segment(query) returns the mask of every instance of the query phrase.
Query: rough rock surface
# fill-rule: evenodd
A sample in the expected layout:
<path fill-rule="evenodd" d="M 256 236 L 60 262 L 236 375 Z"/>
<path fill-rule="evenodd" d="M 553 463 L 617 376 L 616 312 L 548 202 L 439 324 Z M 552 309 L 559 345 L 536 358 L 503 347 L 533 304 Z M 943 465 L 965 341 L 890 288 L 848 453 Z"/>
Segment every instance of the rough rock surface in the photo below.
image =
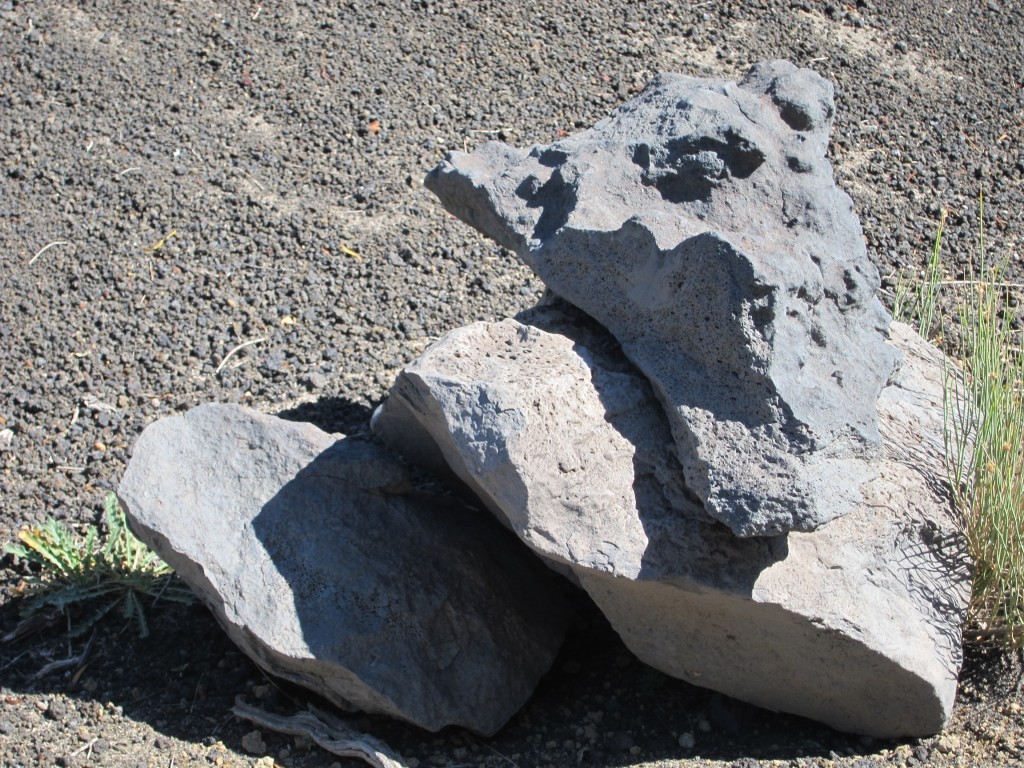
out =
<path fill-rule="evenodd" d="M 374 425 L 394 447 L 436 445 L 444 459 L 532 548 L 557 564 L 568 565 L 632 650 L 645 662 L 670 674 L 768 708 L 806 715 L 844 730 L 885 737 L 932 734 L 941 729 L 950 714 L 961 660 L 959 630 L 969 586 L 963 551 L 943 493 L 942 384 L 938 354 L 904 326 L 893 324 L 893 339 L 906 360 L 878 401 L 883 459 L 876 478 L 864 487 L 862 505 L 813 532 L 742 539 L 711 518 L 681 483 L 673 442 L 660 406 L 645 378 L 624 358 L 609 334 L 579 311 L 557 306 L 527 310 L 515 320 L 469 326 L 446 335 L 401 374 Z"/>
<path fill-rule="evenodd" d="M 15 542 L 18 529 L 55 517 L 78 530 L 102 516 L 104 488 L 117 488 L 139 431 L 154 420 L 208 401 L 238 401 L 271 414 L 303 399 L 298 417 L 331 432 L 355 433 L 426 338 L 477 320 L 510 317 L 535 302 L 540 283 L 527 269 L 441 210 L 417 181 L 450 148 L 473 148 L 500 127 L 515 144 L 551 143 L 554 130 L 593 125 L 659 70 L 740 78 L 750 63 L 773 55 L 809 62 L 841 93 L 830 151 L 837 179 L 853 198 L 885 287 L 926 264 L 941 208 L 949 208 L 942 253 L 949 276 L 966 275 L 977 252 L 979 190 L 986 191 L 986 242 L 1000 262 L 1024 243 L 1024 159 L 1018 126 L 1024 96 L 1024 3 L 947 0 L 937 13 L 909 2 L 823 3 L 787 0 L 747 3 L 514 0 L 510 2 L 254 3 L 250 0 L 0 2 L 0 117 L 4 169 L 0 173 L 0 338 L 0 429 L 15 433 L 10 450 L 0 450 L 0 542 Z M 973 647 L 948 736 L 917 742 L 869 742 L 807 721 L 748 708 L 626 662 L 619 644 L 602 632 L 578 636 L 539 695 L 491 741 L 467 743 L 459 728 L 425 740 L 419 728 L 382 724 L 382 733 L 406 759 L 493 768 L 515 753 L 519 766 L 576 766 L 582 741 L 585 764 L 707 768 L 709 764 L 851 768 L 904 768 L 913 757 L 930 768 L 1024 764 L 1024 710 L 1016 707 L 1020 662 Z M 0 649 L 0 766 L 63 761 L 83 747 L 80 725 L 113 749 L 72 758 L 112 768 L 225 765 L 252 768 L 259 758 L 242 752 L 238 739 L 253 726 L 226 719 L 234 697 L 266 682 L 201 611 L 161 602 L 147 612 L 153 634 L 142 643 L 113 615 L 102 625 L 77 686 L 62 673 L 36 677 L 45 661 L 67 657 L 66 625 Z M 16 626 L 24 564 L 0 557 L 0 635 Z M 278 762 L 291 768 L 327 768 L 339 758 L 311 750 Z M 708 715 L 708 702 L 721 700 L 742 722 L 738 733 Z M 1006 258 L 1005 281 L 1024 282 L 1024 258 Z M 224 354 L 243 341 L 267 338 L 241 350 L 214 376 Z M 272 755 L 292 744 L 286 737 L 264 733 Z M 41 247 L 58 239 L 71 241 L 27 264 Z M 672 734 L 694 733 L 695 749 L 677 746 Z M 638 756 L 612 742 L 631 733 Z M 174 228 L 178 233 L 156 252 L 147 249 Z M 369 119 L 381 120 L 380 133 L 361 135 Z M 339 242 L 359 252 L 361 260 L 339 254 Z"/>
<path fill-rule="evenodd" d="M 493 734 L 519 709 L 552 662 L 563 637 L 566 613 L 550 574 L 501 527 L 453 498 L 416 491 L 404 466 L 385 449 L 364 441 L 337 438 L 311 426 L 262 415 L 235 405 L 208 405 L 156 422 L 141 434 L 119 492 L 133 529 L 203 597 L 233 640 L 265 670 L 308 687 L 343 707 L 392 715 L 434 731 L 453 723 L 483 734 Z"/>
<path fill-rule="evenodd" d="M 514 320 L 476 324 L 449 332 L 399 375 L 388 399 L 374 417 L 373 430 L 393 448 L 432 469 L 447 466 L 534 550 L 555 561 L 636 579 L 645 566 L 649 539 L 645 525 L 669 526 L 679 519 L 709 528 L 714 521 L 686 495 L 667 424 L 648 383 L 620 353 L 616 341 L 583 313 L 563 304 L 529 309 Z M 709 565 L 708 578 L 736 567 L 725 559 Z"/>
<path fill-rule="evenodd" d="M 586 311 L 612 332 L 666 405 L 688 487 L 701 498 L 709 512 L 743 537 L 808 530 L 856 508 L 879 443 L 875 402 L 896 363 L 896 353 L 883 342 L 889 318 L 876 295 L 879 283 L 849 197 L 836 186 L 825 154 L 834 110 L 831 84 L 811 71 L 780 61 L 754 65 L 742 82 L 658 75 L 642 93 L 590 129 L 550 145 L 519 150 L 494 141 L 470 154 L 453 152 L 425 180 L 450 211 L 520 255 L 553 292 Z"/>

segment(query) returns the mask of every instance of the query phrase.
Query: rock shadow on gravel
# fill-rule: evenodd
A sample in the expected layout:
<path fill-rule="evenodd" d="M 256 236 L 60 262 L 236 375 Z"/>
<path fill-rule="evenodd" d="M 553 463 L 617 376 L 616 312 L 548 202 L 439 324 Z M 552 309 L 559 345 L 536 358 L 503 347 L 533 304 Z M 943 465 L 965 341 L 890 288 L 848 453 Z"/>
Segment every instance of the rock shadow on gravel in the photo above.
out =
<path fill-rule="evenodd" d="M 551 672 L 542 681 L 530 703 L 502 731 L 485 744 L 504 755 L 519 755 L 518 765 L 570 765 L 617 768 L 655 762 L 679 768 L 720 760 L 724 766 L 736 761 L 754 768 L 762 761 L 793 761 L 794 765 L 817 765 L 818 759 L 840 754 L 856 765 L 857 758 L 868 758 L 898 743 L 865 739 L 798 716 L 772 712 L 666 675 L 637 659 L 595 606 L 584 608 Z M 482 763 L 498 767 L 498 761 Z"/>
<path fill-rule="evenodd" d="M 307 422 L 330 434 L 359 435 L 368 433 L 370 417 L 378 403 L 366 403 L 339 396 L 321 397 L 314 401 L 301 403 L 278 412 L 276 416 L 289 421 Z"/>

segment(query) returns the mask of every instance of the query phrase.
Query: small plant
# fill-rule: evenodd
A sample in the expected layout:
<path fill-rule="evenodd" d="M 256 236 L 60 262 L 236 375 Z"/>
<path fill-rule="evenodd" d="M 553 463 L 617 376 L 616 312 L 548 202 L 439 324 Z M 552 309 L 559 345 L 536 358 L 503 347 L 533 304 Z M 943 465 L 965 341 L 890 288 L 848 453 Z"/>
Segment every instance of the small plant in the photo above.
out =
<path fill-rule="evenodd" d="M 1024 645 L 1024 404 L 1021 397 L 1024 380 L 1024 352 L 1014 338 L 1012 309 L 1007 303 L 1009 287 L 998 279 L 1001 271 L 986 264 L 983 218 L 979 234 L 978 272 L 956 284 L 970 289 L 969 297 L 958 300 L 959 341 L 952 352 L 959 357 L 960 371 L 947 370 L 945 401 L 945 438 L 950 482 L 975 569 L 967 635 L 979 640 L 997 640 L 1011 646 Z M 903 310 L 927 339 L 931 333 L 938 291 L 943 286 L 938 256 L 944 216 L 924 280 L 915 293 L 897 303 L 893 310 Z"/>
<path fill-rule="evenodd" d="M 1004 638 L 1012 646 L 1024 642 L 1024 440 L 1024 404 L 1020 398 L 1024 374 L 1024 355 L 1012 329 L 1013 313 L 1007 302 L 1007 288 L 997 280 L 1001 269 L 988 267 L 985 261 L 983 224 L 979 235 L 980 281 L 968 280 L 973 289 L 971 299 L 961 303 L 960 317 L 964 367 L 964 386 L 959 400 L 951 389 L 947 411 L 953 434 L 951 457 L 952 480 L 966 524 L 965 529 L 975 566 L 971 613 L 980 637 Z M 973 436 L 973 452 L 963 450 L 961 437 L 966 434 Z"/>
<path fill-rule="evenodd" d="M 39 527 L 22 529 L 18 536 L 21 543 L 5 546 L 4 550 L 38 566 L 39 571 L 17 588 L 24 600 L 22 615 L 31 615 L 47 607 L 69 614 L 72 608 L 89 607 L 91 612 L 73 628 L 70 634 L 75 637 L 85 632 L 117 607 L 126 620 L 134 620 L 141 638 L 150 634 L 141 600 L 147 597 L 189 603 L 194 599 L 191 591 L 177 580 L 172 570 L 130 532 L 116 495 L 112 493 L 106 497 L 104 513 L 107 530 L 103 543 L 95 526 L 89 526 L 83 539 L 75 536 L 64 524 L 51 520 Z"/>

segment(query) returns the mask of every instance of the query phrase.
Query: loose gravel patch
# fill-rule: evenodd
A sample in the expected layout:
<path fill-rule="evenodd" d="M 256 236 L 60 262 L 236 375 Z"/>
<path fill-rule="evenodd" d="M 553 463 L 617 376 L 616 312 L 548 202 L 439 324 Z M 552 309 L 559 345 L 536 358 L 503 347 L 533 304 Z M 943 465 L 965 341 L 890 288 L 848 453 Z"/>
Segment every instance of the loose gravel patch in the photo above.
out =
<path fill-rule="evenodd" d="M 51 515 L 76 526 L 97 520 L 105 493 L 118 485 L 137 433 L 154 419 L 209 401 L 240 402 L 347 433 L 366 432 L 368 415 L 400 368 L 443 331 L 475 320 L 503 318 L 536 302 L 542 286 L 516 259 L 447 215 L 422 187 L 421 178 L 447 152 L 497 138 L 520 145 L 544 141 L 587 127 L 638 90 L 658 71 L 737 76 L 758 59 L 788 58 L 836 82 L 838 114 L 830 152 L 838 181 L 852 195 L 887 292 L 900 271 L 921 271 L 943 208 L 950 210 L 944 252 L 951 277 L 964 277 L 976 252 L 979 192 L 986 193 L 984 220 L 989 256 L 1006 262 L 1006 279 L 1024 283 L 1024 8 L 1012 2 L 758 2 L 399 0 L 323 4 L 314 0 L 97 0 L 0 0 L 0 542 Z M 946 736 L 912 743 L 874 743 L 752 708 L 666 678 L 636 663 L 600 619 L 587 619 L 534 700 L 495 740 L 484 743 L 463 733 L 426 734 L 384 721 L 360 719 L 419 765 L 619 766 L 1010 765 L 1023 759 L 1017 659 L 972 652 L 954 722 Z M 156 607 L 147 641 L 109 621 L 99 629 L 86 668 L 35 676 L 50 661 L 81 652 L 84 639 L 69 643 L 58 628 L 0 650 L 0 765 L 327 766 L 346 762 L 277 734 L 258 734 L 228 712 L 236 694 L 280 712 L 297 706 L 298 693 L 269 682 L 230 646 L 202 608 Z M 0 632 L 16 621 L 12 591 L 26 567 L 9 556 L 1 560 Z"/>

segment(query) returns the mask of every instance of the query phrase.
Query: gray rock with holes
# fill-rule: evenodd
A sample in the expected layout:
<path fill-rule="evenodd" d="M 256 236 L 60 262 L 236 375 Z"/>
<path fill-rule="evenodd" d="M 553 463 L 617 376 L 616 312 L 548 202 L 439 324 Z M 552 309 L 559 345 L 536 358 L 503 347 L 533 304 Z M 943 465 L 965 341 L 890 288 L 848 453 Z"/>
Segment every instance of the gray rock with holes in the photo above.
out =
<path fill-rule="evenodd" d="M 569 572 L 591 596 L 632 651 L 645 662 L 672 675 L 772 709 L 805 715 L 843 730 L 885 737 L 929 735 L 941 730 L 951 712 L 961 658 L 959 630 L 970 588 L 968 561 L 944 491 L 943 378 L 938 353 L 904 326 L 893 324 L 893 338 L 905 361 L 878 399 L 881 453 L 871 480 L 859 490 L 863 501 L 846 515 L 811 531 L 771 537 L 738 537 L 707 514 L 700 500 L 688 491 L 663 410 L 645 377 L 625 359 L 611 335 L 576 309 L 552 306 L 529 310 L 514 320 L 477 324 L 448 333 L 401 373 L 374 421 L 375 430 L 397 450 L 410 451 L 432 466 L 448 465 L 528 545 L 555 567 Z"/>
<path fill-rule="evenodd" d="M 131 527 L 204 599 L 232 639 L 266 671 L 309 688 L 342 707 L 392 715 L 433 731 L 454 724 L 485 735 L 497 731 L 520 708 L 552 662 L 563 637 L 567 614 L 554 575 L 495 521 L 452 498 L 415 490 L 405 465 L 381 446 L 326 434 L 311 425 L 285 421 L 231 405 L 208 405 L 152 423 L 140 436 L 119 491 Z"/>
<path fill-rule="evenodd" d="M 554 292 L 591 315 L 616 337 L 625 353 L 647 377 L 665 408 L 687 485 L 712 515 L 742 537 L 809 530 L 860 507 L 860 487 L 875 474 L 870 459 L 881 456 L 876 401 L 897 362 L 898 353 L 884 342 L 889 317 L 875 295 L 880 279 L 869 260 L 850 198 L 836 187 L 825 154 L 834 109 L 832 85 L 812 72 L 782 61 L 756 64 L 741 83 L 659 74 L 642 93 L 588 130 L 547 146 L 517 149 L 493 141 L 471 153 L 452 152 L 425 180 L 448 210 L 518 254 Z"/>

